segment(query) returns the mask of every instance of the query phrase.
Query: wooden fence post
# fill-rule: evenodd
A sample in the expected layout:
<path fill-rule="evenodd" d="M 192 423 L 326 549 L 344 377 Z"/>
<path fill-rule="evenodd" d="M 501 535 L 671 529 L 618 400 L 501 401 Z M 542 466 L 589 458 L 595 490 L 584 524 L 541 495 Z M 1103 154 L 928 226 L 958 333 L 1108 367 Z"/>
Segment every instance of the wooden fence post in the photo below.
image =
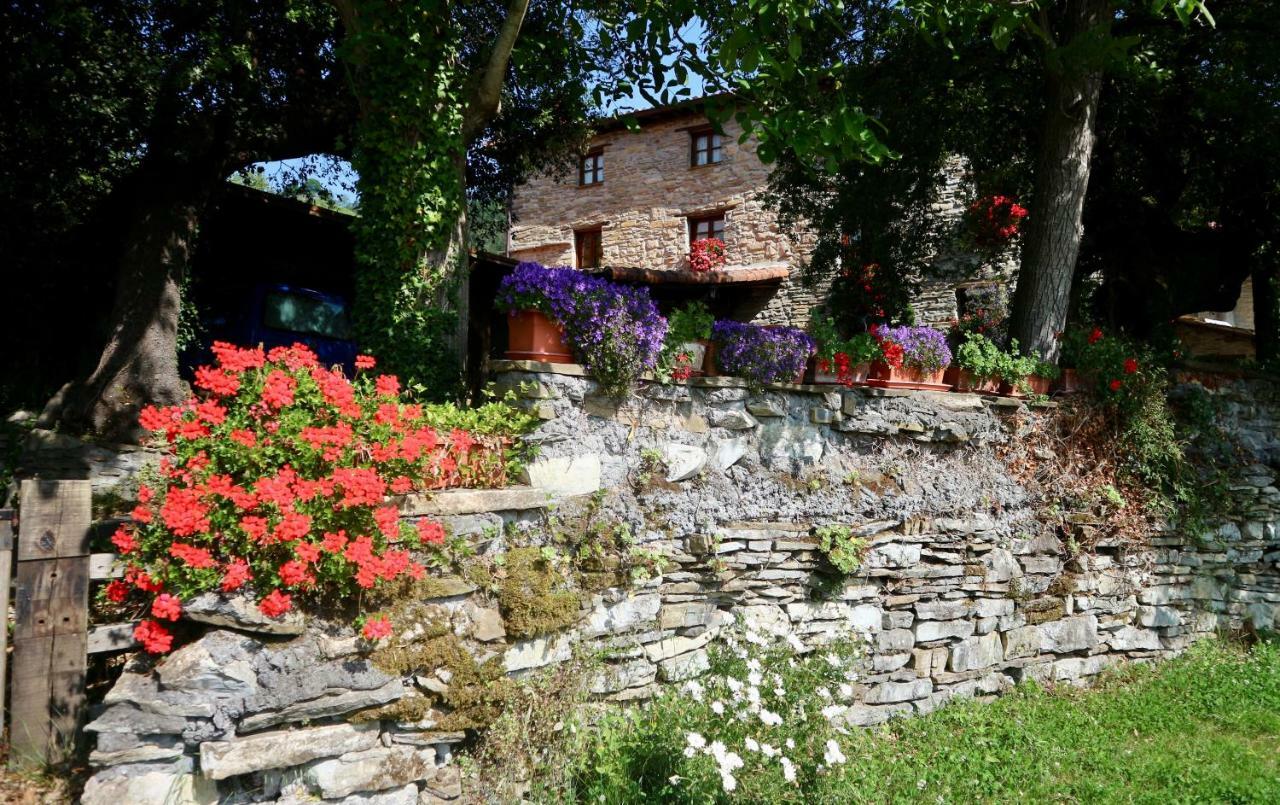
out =
<path fill-rule="evenodd" d="M 89 538 L 91 518 L 91 486 L 86 480 L 26 480 L 22 481 L 15 592 L 15 626 L 10 737 L 11 745 L 10 766 L 29 768 L 59 762 L 69 756 L 84 709 L 89 575 Z"/>
<path fill-rule="evenodd" d="M 13 518 L 14 513 L 12 509 L 2 509 L 0 513 L 0 610 L 4 615 L 4 622 L 0 626 L 0 730 L 5 722 L 5 698 L 4 694 L 7 689 L 8 616 L 12 576 L 12 554 L 14 543 Z"/>

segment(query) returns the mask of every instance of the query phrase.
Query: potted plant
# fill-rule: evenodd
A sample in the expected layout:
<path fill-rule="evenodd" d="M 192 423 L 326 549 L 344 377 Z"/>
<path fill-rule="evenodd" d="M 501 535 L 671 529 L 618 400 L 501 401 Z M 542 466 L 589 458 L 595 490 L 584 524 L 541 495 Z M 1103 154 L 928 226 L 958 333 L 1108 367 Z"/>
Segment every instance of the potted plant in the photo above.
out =
<path fill-rule="evenodd" d="M 565 337 L 560 315 L 564 313 L 564 304 L 567 300 L 567 288 L 573 279 L 570 275 L 579 273 L 570 268 L 548 268 L 534 262 L 521 262 L 500 283 L 495 300 L 495 308 L 508 310 L 508 347 L 504 355 L 510 360 L 532 360 L 553 363 L 572 363 L 574 359 Z"/>
<path fill-rule="evenodd" d="M 1072 394 L 1087 390 L 1093 385 L 1091 379 L 1082 374 L 1081 369 L 1087 362 L 1084 358 L 1091 347 L 1104 338 L 1101 328 L 1094 327 L 1088 330 L 1076 328 L 1066 331 L 1061 337 L 1060 370 L 1059 376 L 1054 386 L 1054 391 L 1059 394 Z"/>
<path fill-rule="evenodd" d="M 693 301 L 673 311 L 668 319 L 668 329 L 659 363 L 659 376 L 680 380 L 704 375 L 708 364 L 710 341 L 714 317 L 702 301 Z"/>
<path fill-rule="evenodd" d="M 950 387 L 943 382 L 943 375 L 952 358 L 944 333 L 929 327 L 919 326 L 897 326 L 899 327 L 876 328 L 872 335 L 878 340 L 881 355 L 872 365 L 868 384 L 880 387 L 947 391 Z"/>
<path fill-rule="evenodd" d="M 812 382 L 819 384 L 838 384 L 848 386 L 864 383 L 868 376 L 871 362 L 879 356 L 879 348 L 875 339 L 867 333 L 861 333 L 848 338 L 841 337 L 832 318 L 815 312 L 810 325 L 810 332 L 816 343 L 816 354 L 810 361 Z"/>
<path fill-rule="evenodd" d="M 522 263 L 500 284 L 495 304 L 513 311 L 533 309 L 558 322 L 563 332 L 563 339 L 605 393 L 615 396 L 625 393 L 636 378 L 655 367 L 667 329 L 667 323 L 651 299 L 647 288 L 624 286 L 569 268 L 548 268 L 532 263 Z"/>
<path fill-rule="evenodd" d="M 807 362 L 814 349 L 813 339 L 805 332 L 796 328 L 762 326 L 725 320 L 714 322 L 713 339 L 719 368 L 725 373 L 743 378 L 753 387 L 759 388 L 771 383 L 800 382 Z"/>
<path fill-rule="evenodd" d="M 1036 370 L 1039 360 L 1033 356 L 1023 356 L 1019 350 L 1018 342 L 1015 338 L 1010 343 L 1009 351 L 1000 353 L 997 363 L 997 371 L 1000 381 L 999 393 L 1004 396 L 1020 397 L 1033 391 L 1029 378 Z"/>
<path fill-rule="evenodd" d="M 1002 352 L 994 341 L 978 332 L 968 332 L 955 351 L 955 364 L 946 370 L 943 380 L 958 392 L 997 394 L 1000 386 L 999 369 Z"/>
<path fill-rule="evenodd" d="M 688 258 L 688 262 L 691 270 L 701 273 L 717 269 L 724 265 L 727 259 L 726 248 L 724 242 L 717 238 L 709 237 L 696 240 L 691 243 Z"/>

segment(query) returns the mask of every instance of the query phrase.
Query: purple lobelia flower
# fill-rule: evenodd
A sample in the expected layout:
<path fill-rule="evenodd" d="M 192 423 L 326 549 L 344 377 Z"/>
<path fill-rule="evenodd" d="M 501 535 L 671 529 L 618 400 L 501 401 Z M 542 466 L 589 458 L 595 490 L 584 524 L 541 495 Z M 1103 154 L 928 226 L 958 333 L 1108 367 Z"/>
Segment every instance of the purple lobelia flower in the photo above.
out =
<path fill-rule="evenodd" d="M 715 322 L 712 336 L 718 347 L 717 359 L 723 371 L 743 378 L 754 386 L 762 386 L 770 382 L 793 382 L 815 350 L 815 343 L 809 335 L 801 330 L 789 327 L 767 327 L 733 321 L 723 320 Z"/>
<path fill-rule="evenodd" d="M 568 267 L 547 268 L 536 263 L 519 263 L 500 284 L 494 306 L 514 311 L 525 309 L 538 310 L 559 322 L 574 353 L 606 393 L 616 396 L 626 393 L 634 379 L 655 366 L 667 329 L 667 322 L 651 299 L 647 288 L 619 285 Z"/>
<path fill-rule="evenodd" d="M 943 333 L 930 327 L 920 326 L 898 326 L 879 329 L 876 334 L 882 341 L 895 343 L 902 347 L 904 365 L 932 371 L 948 366 L 953 358 Z"/>

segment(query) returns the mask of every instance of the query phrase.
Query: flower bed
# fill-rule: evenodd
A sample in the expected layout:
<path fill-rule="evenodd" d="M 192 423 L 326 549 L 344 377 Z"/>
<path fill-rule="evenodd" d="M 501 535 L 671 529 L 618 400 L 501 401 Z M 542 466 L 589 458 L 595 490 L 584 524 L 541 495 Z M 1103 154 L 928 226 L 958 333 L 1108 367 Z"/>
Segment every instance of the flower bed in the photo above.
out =
<path fill-rule="evenodd" d="M 506 484 L 508 438 L 454 429 L 444 432 L 428 423 L 439 414 L 403 402 L 397 377 L 372 374 L 374 358 L 359 356 L 357 379 L 352 383 L 338 369 L 324 369 L 304 344 L 267 351 L 214 344 L 217 365 L 198 368 L 194 385 L 203 393 L 178 406 L 143 408 L 141 423 L 168 446 L 156 476 L 141 484 L 131 526 L 120 527 L 111 538 L 125 565 L 124 577 L 106 587 L 106 596 L 117 605 L 138 605 L 150 618 L 139 623 L 134 636 L 153 654 L 171 650 L 174 637 L 164 623 L 179 620 L 185 599 L 202 592 L 253 593 L 264 616 L 278 618 L 293 608 L 295 596 L 324 601 L 358 600 L 360 592 L 402 578 L 421 578 L 428 566 L 444 560 L 445 531 L 429 518 L 406 523 L 387 496 L 418 490 L 457 487 L 497 487 Z M 365 638 L 375 640 L 389 633 L 389 624 L 380 620 L 363 623 Z"/>
<path fill-rule="evenodd" d="M 900 326 L 875 329 L 873 334 L 880 342 L 882 359 L 873 364 L 868 384 L 885 387 L 945 391 L 950 388 L 943 381 L 943 374 L 952 357 L 944 334 L 929 327 Z"/>

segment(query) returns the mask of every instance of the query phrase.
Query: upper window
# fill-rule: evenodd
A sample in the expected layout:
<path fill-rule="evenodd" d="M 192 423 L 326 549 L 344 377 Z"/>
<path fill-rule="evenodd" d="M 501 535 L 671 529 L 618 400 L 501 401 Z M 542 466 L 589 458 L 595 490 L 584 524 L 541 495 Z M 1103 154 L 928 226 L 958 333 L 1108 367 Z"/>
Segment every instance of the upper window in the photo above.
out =
<path fill-rule="evenodd" d="M 602 231 L 600 227 L 575 231 L 575 250 L 578 269 L 600 268 L 602 261 Z"/>
<path fill-rule="evenodd" d="M 604 182 L 604 157 L 603 150 L 596 149 L 583 156 L 580 163 L 579 178 L 579 184 L 582 186 L 598 184 Z"/>
<path fill-rule="evenodd" d="M 722 212 L 720 214 L 689 218 L 688 224 L 690 245 L 695 241 L 710 238 L 715 238 L 724 241 L 725 218 Z"/>
<path fill-rule="evenodd" d="M 702 166 L 721 162 L 723 153 L 721 135 L 716 133 L 712 129 L 708 128 L 691 132 L 691 140 L 690 163 L 691 167 Z"/>

